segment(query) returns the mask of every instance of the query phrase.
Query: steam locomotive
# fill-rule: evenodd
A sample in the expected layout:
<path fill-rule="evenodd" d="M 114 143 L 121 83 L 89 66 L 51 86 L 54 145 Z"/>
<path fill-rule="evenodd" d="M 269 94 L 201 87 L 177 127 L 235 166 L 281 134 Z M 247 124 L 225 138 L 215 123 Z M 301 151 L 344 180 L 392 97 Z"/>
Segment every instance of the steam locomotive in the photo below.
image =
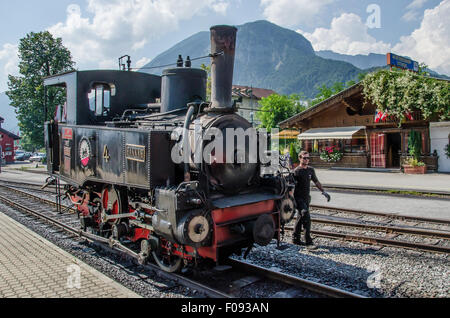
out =
<path fill-rule="evenodd" d="M 77 208 L 82 229 L 117 242 L 134 244 L 139 249 L 139 260 L 144 262 L 151 258 L 165 271 L 172 272 L 205 262 L 219 264 L 233 253 L 249 252 L 254 244 L 267 245 L 273 238 L 279 241 L 281 226 L 293 217 L 293 203 L 288 194 L 288 181 L 280 174 L 264 174 L 260 171 L 263 165 L 260 159 L 251 160 L 254 150 L 250 144 L 250 134 L 244 135 L 245 145 L 239 146 L 233 142 L 239 137 L 227 135 L 226 130 L 245 131 L 252 127 L 249 122 L 235 113 L 235 104 L 232 99 L 232 83 L 237 29 L 229 26 L 213 26 L 211 30 L 211 102 L 206 102 L 207 73 L 201 69 L 191 68 L 189 61 L 178 63 L 177 67 L 163 70 L 162 76 L 119 70 L 74 71 L 49 77 L 44 80 L 45 87 L 57 86 L 65 88 L 67 101 L 61 118 L 44 123 L 49 175 L 66 182 L 65 193 Z M 263 153 L 268 147 L 258 139 L 259 152 Z M 222 133 L 223 140 L 216 141 L 217 133 Z M 174 160 L 174 156 L 186 158 L 180 161 Z"/>

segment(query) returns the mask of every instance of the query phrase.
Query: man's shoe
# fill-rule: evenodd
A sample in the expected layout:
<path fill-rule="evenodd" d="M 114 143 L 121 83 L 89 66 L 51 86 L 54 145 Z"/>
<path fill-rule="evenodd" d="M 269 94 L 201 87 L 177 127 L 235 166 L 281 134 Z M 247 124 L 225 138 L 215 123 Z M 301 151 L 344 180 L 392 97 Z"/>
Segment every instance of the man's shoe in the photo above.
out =
<path fill-rule="evenodd" d="M 304 245 L 304 243 L 298 238 L 293 238 L 292 243 L 298 245 Z"/>
<path fill-rule="evenodd" d="M 312 243 L 307 245 L 306 244 L 306 249 L 309 250 L 316 250 L 317 248 L 317 246 Z"/>

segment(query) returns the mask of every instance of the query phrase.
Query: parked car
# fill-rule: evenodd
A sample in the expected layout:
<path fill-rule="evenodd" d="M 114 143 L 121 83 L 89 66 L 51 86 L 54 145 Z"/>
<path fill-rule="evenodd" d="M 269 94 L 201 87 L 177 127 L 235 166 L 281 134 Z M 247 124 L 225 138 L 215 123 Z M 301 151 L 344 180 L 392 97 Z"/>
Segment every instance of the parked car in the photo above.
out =
<path fill-rule="evenodd" d="M 25 158 L 26 154 L 25 152 L 21 152 L 19 151 L 15 153 L 14 160 L 17 161 L 22 161 L 29 159 L 29 157 L 26 159 Z"/>
<path fill-rule="evenodd" d="M 44 153 L 38 153 L 34 155 L 29 158 L 29 161 L 32 162 L 41 162 L 46 158 L 46 154 Z"/>

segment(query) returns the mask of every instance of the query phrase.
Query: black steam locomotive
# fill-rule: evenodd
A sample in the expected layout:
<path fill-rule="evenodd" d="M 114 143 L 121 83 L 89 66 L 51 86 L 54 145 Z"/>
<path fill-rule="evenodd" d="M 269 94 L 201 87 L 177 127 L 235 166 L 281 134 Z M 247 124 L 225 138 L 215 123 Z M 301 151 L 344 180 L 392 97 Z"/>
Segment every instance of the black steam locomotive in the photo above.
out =
<path fill-rule="evenodd" d="M 49 174 L 66 182 L 66 194 L 77 208 L 83 229 L 119 242 L 140 244 L 140 260 L 144 262 L 151 256 L 161 268 L 167 271 L 176 271 L 183 267 L 209 260 L 219 263 L 233 253 L 240 253 L 245 247 L 249 251 L 254 243 L 265 246 L 273 239 L 279 239 L 281 226 L 293 217 L 293 202 L 289 199 L 287 181 L 280 175 L 266 175 L 261 173 L 261 160 L 252 161 L 250 134 L 244 135 L 245 147 L 237 146 L 226 133 L 229 128 L 239 131 L 247 131 L 251 126 L 248 121 L 236 114 L 231 94 L 237 28 L 226 26 L 211 27 L 211 46 L 212 102 L 206 103 L 207 73 L 180 63 L 178 67 L 164 70 L 161 77 L 139 72 L 102 70 L 92 71 L 74 71 L 45 78 L 44 85 L 65 87 L 67 100 L 63 113 L 58 120 L 44 123 Z M 259 152 L 263 153 L 268 147 L 258 140 Z M 226 137 L 217 144 L 217 131 Z M 181 157 L 186 159 L 178 161 L 173 158 Z"/>

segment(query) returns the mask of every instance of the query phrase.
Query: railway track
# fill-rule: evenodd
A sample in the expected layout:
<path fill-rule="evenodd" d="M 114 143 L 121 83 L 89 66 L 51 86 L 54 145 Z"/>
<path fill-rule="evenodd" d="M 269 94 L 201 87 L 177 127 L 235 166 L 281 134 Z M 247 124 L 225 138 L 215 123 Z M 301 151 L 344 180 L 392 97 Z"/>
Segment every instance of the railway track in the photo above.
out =
<path fill-rule="evenodd" d="M 450 195 L 448 191 L 427 190 L 417 189 L 407 189 L 385 188 L 381 189 L 377 187 L 365 186 L 366 187 L 347 185 L 348 186 L 340 185 L 342 186 L 335 185 L 331 185 L 323 184 L 324 187 L 330 191 L 345 192 L 373 193 L 380 193 L 384 194 L 405 196 L 416 197 L 438 197 L 448 199 L 450 199 Z M 313 185 L 313 189 L 318 189 Z"/>
<path fill-rule="evenodd" d="M 341 212 L 354 214 L 361 215 L 367 215 L 379 217 L 383 217 L 395 220 L 413 221 L 420 222 L 438 223 L 439 224 L 450 225 L 450 220 L 442 219 L 434 219 L 422 217 L 412 216 L 399 215 L 394 213 L 389 213 L 374 211 L 345 208 L 332 207 L 320 205 L 315 205 L 311 204 L 309 208 L 313 209 L 328 210 L 332 210 L 337 212 Z"/>
<path fill-rule="evenodd" d="M 55 194 L 57 191 L 57 187 L 54 185 L 49 185 L 44 189 L 42 189 L 43 185 L 44 184 L 32 183 L 20 182 L 10 181 L 0 180 L 0 185 L 4 185 L 13 188 L 27 190 L 32 190 L 38 192 L 44 193 Z M 64 186 L 59 186 L 60 191 L 63 191 Z"/>
<path fill-rule="evenodd" d="M 310 204 L 310 208 L 312 209 L 331 210 L 339 212 L 343 212 L 356 214 L 361 215 L 367 215 L 384 217 L 397 220 L 401 220 L 423 222 L 436 223 L 441 224 L 450 225 L 450 220 L 442 219 L 433 219 L 424 217 L 410 216 L 399 215 L 394 213 L 386 213 L 382 212 L 365 210 L 361 210 L 346 208 L 331 207 L 327 206 Z M 57 190 L 56 185 L 48 185 L 45 189 L 41 189 L 43 184 L 33 183 L 18 182 L 12 181 L 0 180 L 0 185 L 3 184 L 12 187 L 20 189 L 29 190 L 33 189 L 34 191 L 46 193 L 55 194 Z M 333 189 L 351 189 L 347 187 L 338 188 L 340 187 L 333 186 Z M 59 189 L 62 193 L 64 186 L 65 185 L 61 185 Z"/>
<path fill-rule="evenodd" d="M 225 284 L 227 288 L 218 289 L 210 285 L 211 280 L 206 284 L 182 275 L 172 273 L 168 273 L 160 269 L 157 265 L 151 264 L 142 265 L 148 270 L 155 272 L 159 276 L 170 280 L 178 284 L 198 291 L 208 297 L 217 298 L 235 298 L 239 293 L 239 288 L 243 288 L 256 282 L 268 279 L 278 283 L 283 283 L 287 288 L 291 287 L 307 290 L 315 294 L 319 297 L 334 297 L 357 298 L 364 298 L 364 297 L 350 292 L 297 277 L 268 270 L 268 269 L 230 259 L 231 270 L 236 273 L 230 276 L 230 272 L 224 273 L 225 277 L 237 275 L 241 277 Z M 88 242 L 104 249 L 108 252 L 119 253 L 136 261 L 138 260 L 138 253 L 120 242 L 95 235 L 79 229 L 79 222 L 74 213 L 61 213 L 48 209 L 48 205 L 53 207 L 57 204 L 50 200 L 45 199 L 26 192 L 16 187 L 9 187 L 4 184 L 0 184 L 0 200 L 10 206 L 22 212 L 45 221 L 56 227 L 60 230 L 67 232 L 73 239 L 84 240 Z M 40 204 L 38 209 L 36 209 L 36 203 L 38 200 Z"/>
<path fill-rule="evenodd" d="M 432 229 L 415 225 L 400 225 L 390 224 L 392 219 L 421 222 L 425 222 L 433 225 L 438 224 L 447 227 L 450 223 L 448 220 L 440 220 L 412 217 L 403 217 L 393 216 L 389 214 L 373 212 L 345 209 L 330 208 L 321 206 L 312 206 L 310 207 L 334 213 L 348 213 L 357 214 L 361 216 L 375 216 L 383 219 L 388 217 L 389 222 L 376 221 L 370 220 L 370 221 L 346 217 L 339 217 L 332 215 L 325 215 L 322 213 L 315 213 L 311 212 L 311 220 L 315 225 L 311 231 L 315 236 L 333 239 L 358 242 L 373 245 L 405 248 L 431 252 L 450 253 L 450 229 L 440 230 Z M 403 240 L 399 240 L 403 234 L 415 237 L 429 238 L 439 240 L 432 244 Z M 347 231 L 342 232 L 342 228 L 370 232 L 371 235 L 366 235 L 359 233 L 354 233 Z M 316 229 L 318 227 L 333 227 L 333 230 Z M 289 231 L 293 230 L 293 225 L 288 225 L 284 228 Z M 379 236 L 380 233 L 388 237 Z"/>
<path fill-rule="evenodd" d="M 371 222 L 363 221 L 353 218 L 347 218 L 328 216 L 311 213 L 313 223 L 332 226 L 381 232 L 391 236 L 394 234 L 403 235 L 407 234 L 446 240 L 450 240 L 450 230 L 443 231 L 417 227 L 418 226 L 397 226 L 390 224 L 379 222 L 369 221 Z M 395 247 L 413 249 L 431 252 L 450 253 L 450 246 L 444 246 L 433 244 L 424 244 L 416 242 L 403 241 L 389 237 L 370 236 L 351 233 L 342 233 L 338 231 L 317 230 L 313 228 L 312 233 L 317 236 L 332 239 L 339 239 L 347 241 L 351 241 L 374 245 Z M 361 216 L 370 216 L 383 218 L 387 218 L 391 220 L 396 220 L 416 222 L 424 222 L 432 224 L 450 225 L 450 221 L 441 219 L 435 219 L 407 216 L 371 211 L 365 211 L 353 209 L 331 208 L 319 205 L 311 205 L 312 209 L 331 211 L 334 213 L 346 213 L 355 214 Z M 13 182 L 11 184 L 13 188 L 25 190 L 29 189 L 33 192 L 41 192 L 41 185 L 37 184 L 28 184 Z M 42 202 L 56 206 L 56 203 L 48 200 L 38 199 Z M 45 194 L 54 195 L 56 190 L 53 185 L 53 189 Z M 0 185 L 5 185 L 10 182 L 1 181 Z M 292 226 L 286 226 L 285 229 L 292 230 Z"/>

